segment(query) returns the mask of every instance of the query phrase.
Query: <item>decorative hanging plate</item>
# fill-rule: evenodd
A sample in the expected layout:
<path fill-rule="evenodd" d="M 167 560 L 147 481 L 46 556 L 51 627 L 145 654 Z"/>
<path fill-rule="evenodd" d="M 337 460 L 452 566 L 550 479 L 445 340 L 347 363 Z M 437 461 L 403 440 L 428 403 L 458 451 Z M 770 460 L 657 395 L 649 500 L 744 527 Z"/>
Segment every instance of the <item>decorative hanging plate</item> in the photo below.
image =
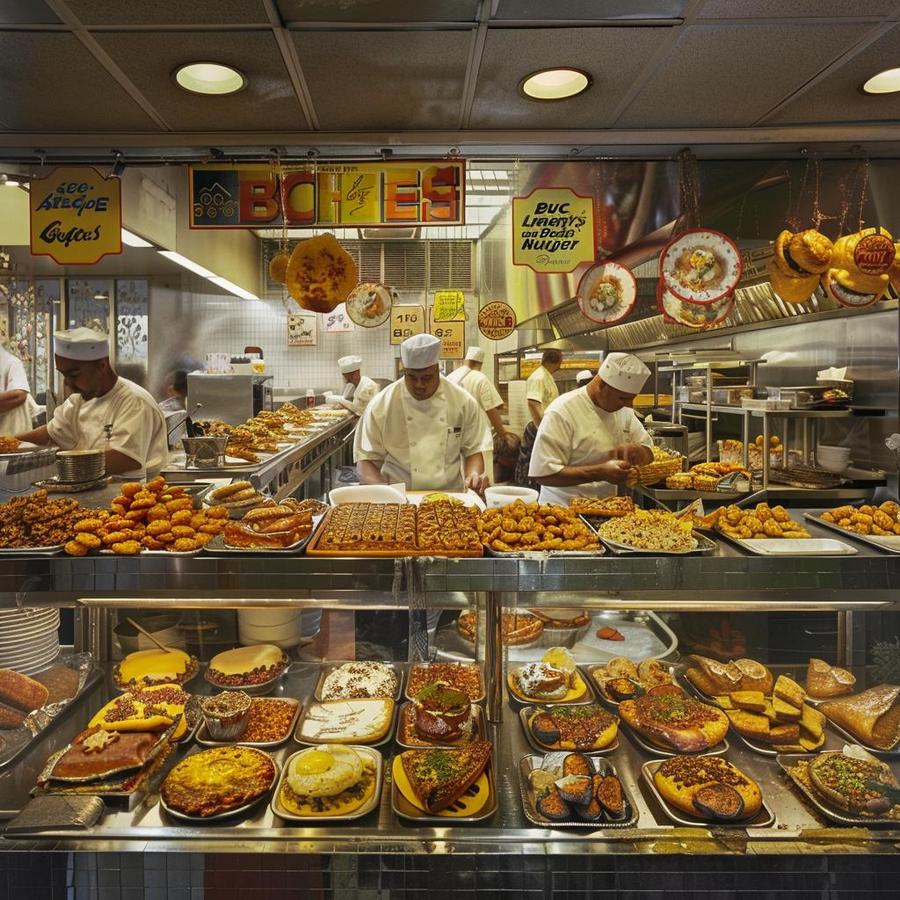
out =
<path fill-rule="evenodd" d="M 667 288 L 676 298 L 696 304 L 708 304 L 716 302 L 734 291 L 742 275 L 742 262 L 738 247 L 731 238 L 720 232 L 707 229 L 693 229 L 682 233 L 668 243 L 660 255 L 660 274 Z"/>
<path fill-rule="evenodd" d="M 390 315 L 392 304 L 392 294 L 390 289 L 383 284 L 372 282 L 364 282 L 357 285 L 350 293 L 346 301 L 346 310 L 349 317 L 354 323 L 362 327 L 375 327 L 384 323 Z"/>
<path fill-rule="evenodd" d="M 730 294 L 712 303 L 698 304 L 685 301 L 675 296 L 664 287 L 664 282 L 660 278 L 657 291 L 659 313 L 663 314 L 665 321 L 670 324 L 678 324 L 697 329 L 706 329 L 719 324 L 727 318 L 733 310 L 734 304 L 734 295 Z"/>
<path fill-rule="evenodd" d="M 618 263 L 608 261 L 596 264 L 589 269 L 580 280 L 577 291 L 577 301 L 583 315 L 590 320 L 599 324 L 608 325 L 621 321 L 629 315 L 635 306 L 637 295 L 637 287 L 635 278 L 631 271 Z"/>

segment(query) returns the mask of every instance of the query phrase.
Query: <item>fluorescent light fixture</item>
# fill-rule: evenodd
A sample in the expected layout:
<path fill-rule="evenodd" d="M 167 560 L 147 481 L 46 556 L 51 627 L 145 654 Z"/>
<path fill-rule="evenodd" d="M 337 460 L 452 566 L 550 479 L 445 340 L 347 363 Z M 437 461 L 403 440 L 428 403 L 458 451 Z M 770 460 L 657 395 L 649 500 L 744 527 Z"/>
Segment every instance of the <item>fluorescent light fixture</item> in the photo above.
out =
<path fill-rule="evenodd" d="M 121 239 L 123 243 L 131 247 L 144 248 L 150 248 L 154 245 L 123 227 L 121 230 Z"/>
<path fill-rule="evenodd" d="M 228 280 L 223 277 L 214 275 L 208 278 L 213 283 L 231 293 L 243 299 L 252 300 L 259 300 L 259 297 Z"/>
<path fill-rule="evenodd" d="M 525 77 L 520 84 L 520 90 L 526 96 L 532 99 L 544 101 L 560 100 L 575 96 L 587 90 L 591 84 L 591 77 L 586 73 L 577 69 L 567 68 L 551 68 L 537 71 Z"/>
<path fill-rule="evenodd" d="M 872 76 L 863 84 L 862 89 L 865 93 L 872 94 L 883 94 L 896 92 L 900 91 L 900 67 L 884 70 Z"/>
<path fill-rule="evenodd" d="M 179 86 L 190 92 L 208 95 L 224 95 L 234 93 L 243 89 L 247 82 L 245 76 L 238 70 L 226 65 L 212 62 L 195 62 L 182 65 L 175 70 L 174 77 Z"/>
<path fill-rule="evenodd" d="M 162 250 L 158 250 L 159 254 L 202 277 L 209 278 L 215 277 L 215 273 L 205 268 L 184 256 L 174 251 Z"/>

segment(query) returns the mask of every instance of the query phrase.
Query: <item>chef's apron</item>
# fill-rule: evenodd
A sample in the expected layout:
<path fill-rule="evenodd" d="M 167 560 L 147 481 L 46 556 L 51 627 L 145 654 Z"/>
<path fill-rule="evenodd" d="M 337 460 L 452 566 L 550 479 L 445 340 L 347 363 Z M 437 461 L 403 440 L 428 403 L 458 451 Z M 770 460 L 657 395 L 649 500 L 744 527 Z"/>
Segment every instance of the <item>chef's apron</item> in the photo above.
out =
<path fill-rule="evenodd" d="M 406 482 L 410 490 L 429 490 L 459 492 L 464 490 L 461 454 L 462 430 L 448 421 L 448 404 L 442 385 L 429 402 L 420 402 L 409 396 L 405 390 L 401 391 L 403 413 L 405 418 L 409 445 L 409 472 L 399 478 Z M 389 475 L 385 467 L 381 470 L 385 476 Z"/>
<path fill-rule="evenodd" d="M 493 484 L 494 472 L 494 460 L 493 447 L 490 450 L 482 451 L 484 462 L 484 471 L 490 484 Z M 465 385 L 475 370 L 469 369 L 467 373 L 455 383 L 460 387 L 469 392 Z M 490 434 L 493 434 L 492 426 L 485 410 L 482 409 L 482 414 L 485 420 Z M 481 409 L 480 402 L 478 407 Z"/>
<path fill-rule="evenodd" d="M 32 431 L 32 412 L 36 405 L 29 393 L 24 402 L 18 406 L 5 412 L 0 412 L 0 435 L 14 436 Z"/>

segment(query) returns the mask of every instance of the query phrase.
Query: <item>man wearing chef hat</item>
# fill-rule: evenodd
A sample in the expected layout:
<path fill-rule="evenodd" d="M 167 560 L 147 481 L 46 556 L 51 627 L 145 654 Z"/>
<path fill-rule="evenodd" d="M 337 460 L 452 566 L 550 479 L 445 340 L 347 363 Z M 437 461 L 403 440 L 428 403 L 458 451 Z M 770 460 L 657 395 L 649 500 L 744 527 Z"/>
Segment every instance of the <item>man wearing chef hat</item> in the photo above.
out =
<path fill-rule="evenodd" d="M 564 394 L 550 404 L 538 429 L 528 474 L 541 485 L 540 501 L 568 505 L 571 498 L 579 496 L 602 497 L 616 494 L 616 485 L 626 482 L 630 467 L 648 464 L 652 459 L 652 439 L 631 409 L 634 399 L 644 385 L 651 371 L 636 357 L 626 353 L 611 353 L 606 356 L 595 377 L 585 386 Z"/>
<path fill-rule="evenodd" d="M 481 371 L 486 352 L 478 346 L 472 346 L 467 349 L 464 363 L 448 375 L 447 380 L 467 391 L 476 401 L 483 411 L 493 432 L 495 443 L 500 442 L 499 446 L 505 446 L 507 435 L 502 418 L 503 401 L 493 382 Z M 485 472 L 489 479 L 493 482 L 493 449 L 484 452 L 485 462 Z"/>
<path fill-rule="evenodd" d="M 117 375 L 110 362 L 108 336 L 89 328 L 81 327 L 54 333 L 56 370 L 62 375 L 68 398 L 57 408 L 48 424 L 19 437 L 23 440 L 45 445 L 51 443 L 67 450 L 105 450 L 107 473 L 144 477 L 157 473 L 167 462 L 166 420 L 153 397 L 140 386 Z"/>
<path fill-rule="evenodd" d="M 361 374 L 362 357 L 354 355 L 348 355 L 338 359 L 337 364 L 345 383 L 341 396 L 331 395 L 326 396 L 326 402 L 338 403 L 360 418 L 363 414 L 368 404 L 379 391 L 378 384 L 372 379 Z"/>
<path fill-rule="evenodd" d="M 404 376 L 386 388 L 370 402 L 360 422 L 354 449 L 360 481 L 365 484 L 402 482 L 411 490 L 463 491 L 467 487 L 480 492 L 486 485 L 483 454 L 493 446 L 485 417 L 475 400 L 464 390 L 441 376 L 438 365 L 441 341 L 432 335 L 419 334 L 406 339 L 401 346 L 401 358 L 405 371 Z"/>

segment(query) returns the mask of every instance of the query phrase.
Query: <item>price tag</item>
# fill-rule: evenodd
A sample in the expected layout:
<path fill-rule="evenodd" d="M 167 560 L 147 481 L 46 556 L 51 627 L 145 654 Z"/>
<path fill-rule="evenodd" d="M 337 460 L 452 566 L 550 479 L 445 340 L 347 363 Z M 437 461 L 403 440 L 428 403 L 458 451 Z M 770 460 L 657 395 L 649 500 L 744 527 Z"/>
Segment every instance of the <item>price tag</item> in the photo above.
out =
<path fill-rule="evenodd" d="M 425 329 L 425 314 L 424 307 L 417 305 L 395 305 L 391 307 L 390 328 L 390 344 L 396 346 L 411 336 L 424 333 Z"/>
<path fill-rule="evenodd" d="M 340 304 L 330 313 L 324 315 L 325 333 L 344 333 L 354 331 L 354 324 L 347 314 L 345 304 Z"/>

